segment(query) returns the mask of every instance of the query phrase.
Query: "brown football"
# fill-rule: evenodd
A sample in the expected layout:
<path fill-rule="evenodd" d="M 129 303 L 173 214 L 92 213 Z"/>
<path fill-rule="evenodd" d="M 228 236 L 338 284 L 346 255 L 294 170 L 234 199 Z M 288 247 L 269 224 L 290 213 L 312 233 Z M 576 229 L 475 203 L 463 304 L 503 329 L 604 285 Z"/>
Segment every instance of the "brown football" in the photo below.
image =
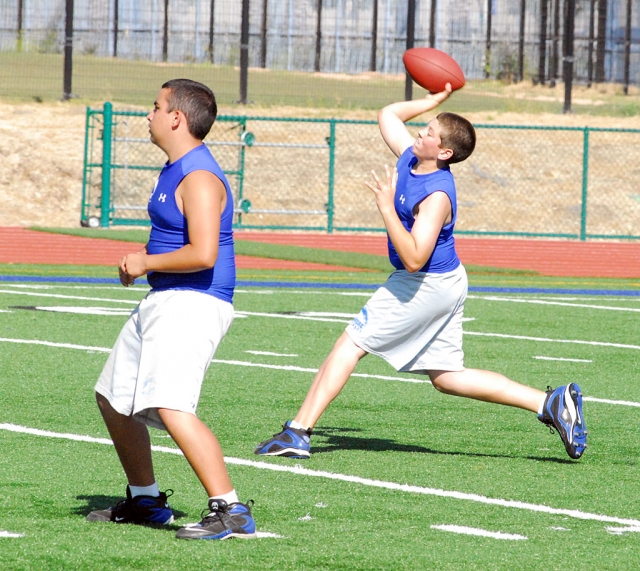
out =
<path fill-rule="evenodd" d="M 465 84 L 465 76 L 458 63 L 446 53 L 434 48 L 416 47 L 404 51 L 403 62 L 408 73 L 416 84 L 433 93 L 443 91 L 446 83 L 450 83 L 452 90 L 461 89 Z"/>

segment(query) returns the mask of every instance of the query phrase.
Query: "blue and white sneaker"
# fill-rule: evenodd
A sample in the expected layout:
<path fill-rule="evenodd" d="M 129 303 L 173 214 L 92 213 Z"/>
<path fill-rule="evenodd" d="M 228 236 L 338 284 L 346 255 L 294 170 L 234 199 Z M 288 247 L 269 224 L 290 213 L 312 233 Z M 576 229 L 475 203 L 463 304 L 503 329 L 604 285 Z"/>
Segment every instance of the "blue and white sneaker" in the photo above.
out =
<path fill-rule="evenodd" d="M 555 427 L 560 436 L 570 457 L 576 459 L 581 457 L 587 445 L 587 433 L 582 410 L 582 394 L 579 386 L 575 383 L 571 383 L 565 386 L 561 386 L 555 389 L 548 388 L 542 414 L 538 415 L 539 420 L 550 427 L 552 434 Z"/>
<path fill-rule="evenodd" d="M 283 430 L 275 435 L 271 438 L 261 443 L 255 448 L 254 453 L 258 455 L 277 456 L 282 456 L 299 459 L 308 459 L 310 456 L 310 438 L 312 430 L 297 429 L 290 426 L 291 421 L 287 421 L 283 426 Z"/>
<path fill-rule="evenodd" d="M 208 503 L 208 509 L 203 512 L 204 517 L 199 523 L 186 526 L 180 529 L 176 534 L 176 538 L 187 539 L 225 540 L 233 537 L 247 539 L 256 537 L 256 526 L 248 504 L 236 503 L 228 504 L 222 500 L 210 499 Z M 249 504 L 253 505 L 253 501 L 249 500 Z"/>
<path fill-rule="evenodd" d="M 159 497 L 147 496 L 137 496 L 133 499 L 128 485 L 126 491 L 126 499 L 122 500 L 115 505 L 103 510 L 96 510 L 89 513 L 87 517 L 87 521 L 93 521 L 123 523 L 128 523 L 142 525 L 168 525 L 172 523 L 174 519 L 172 511 L 166 499 L 174 493 L 171 489 L 160 493 Z"/>

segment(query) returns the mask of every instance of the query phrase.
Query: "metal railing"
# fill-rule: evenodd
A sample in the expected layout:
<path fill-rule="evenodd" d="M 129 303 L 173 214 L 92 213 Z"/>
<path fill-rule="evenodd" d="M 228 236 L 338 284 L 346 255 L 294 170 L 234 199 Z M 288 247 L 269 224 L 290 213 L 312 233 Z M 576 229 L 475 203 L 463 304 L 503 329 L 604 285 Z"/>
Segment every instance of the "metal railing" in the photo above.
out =
<path fill-rule="evenodd" d="M 535 237 L 640 239 L 640 165 L 640 130 L 581 127 L 524 126 L 476 124 L 478 139 L 475 153 L 464 162 L 451 166 L 457 182 L 459 207 L 457 229 L 458 234 Z M 382 142 L 376 121 L 236 116 L 219 116 L 206 142 L 229 179 L 235 199 L 235 228 L 256 229 L 375 232 L 385 231 L 370 191 L 364 184 L 373 168 L 380 171 L 384 164 L 393 164 L 395 158 Z M 87 109 L 81 223 L 88 226 L 147 225 L 146 204 L 162 164 L 167 157 L 149 141 L 145 112 L 115 111 L 109 102 L 101 109 Z M 409 124 L 411 130 L 424 124 Z"/>

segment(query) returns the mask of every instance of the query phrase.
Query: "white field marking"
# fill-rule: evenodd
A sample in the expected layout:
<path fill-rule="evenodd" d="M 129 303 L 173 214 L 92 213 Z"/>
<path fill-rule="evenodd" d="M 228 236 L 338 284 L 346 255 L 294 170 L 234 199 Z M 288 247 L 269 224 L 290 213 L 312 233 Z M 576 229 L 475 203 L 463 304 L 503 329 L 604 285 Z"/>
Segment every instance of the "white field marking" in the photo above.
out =
<path fill-rule="evenodd" d="M 63 299 L 106 302 L 132 304 L 138 305 L 139 301 L 98 298 L 92 297 L 74 296 L 59 294 L 52 294 L 37 292 L 12 291 L 0 290 L 0 293 L 15 295 L 22 295 L 38 297 L 45 297 Z"/>
<path fill-rule="evenodd" d="M 591 363 L 594 361 L 585 359 L 565 358 L 558 358 L 542 356 L 535 356 L 532 358 L 540 360 L 558 361 L 573 362 Z"/>
<path fill-rule="evenodd" d="M 478 536 L 504 540 L 527 540 L 528 537 L 516 534 L 511 534 L 500 532 L 494 532 L 481 529 L 455 525 L 430 525 L 431 529 L 435 529 L 461 534 Z"/>
<path fill-rule="evenodd" d="M 300 320 L 315 321 L 326 322 L 345 323 L 349 323 L 350 320 L 331 318 L 327 318 L 304 316 L 297 314 L 279 314 L 258 312 L 236 311 L 234 315 L 246 317 L 249 316 L 272 317 L 276 318 Z"/>
<path fill-rule="evenodd" d="M 329 312 L 321 312 L 308 311 L 304 312 L 296 312 L 296 315 L 304 317 L 333 317 L 351 319 L 355 318 L 357 315 L 357 313 L 351 313 Z M 273 315 L 278 315 L 276 314 L 270 314 Z"/>
<path fill-rule="evenodd" d="M 624 533 L 640 533 L 640 527 L 636 526 L 621 527 L 613 527 L 609 526 L 605 528 L 608 533 L 616 535 L 621 535 Z"/>
<path fill-rule="evenodd" d="M 22 344 L 32 344 L 52 347 L 82 350 L 90 352 L 101 352 L 108 353 L 112 350 L 109 348 L 50 342 L 45 341 L 3 338 L 0 338 L 0 342 L 4 342 Z M 213 359 L 212 362 L 216 363 L 239 366 L 253 367 L 311 373 L 316 374 L 318 369 L 283 365 L 262 364 L 258 363 L 231 360 Z M 358 373 L 352 373 L 351 377 L 370 378 L 381 380 L 395 381 L 422 384 L 431 384 L 430 380 L 407 377 L 399 377 Z M 640 407 L 640 403 L 631 401 L 614 400 L 583 396 L 583 401 L 587 401 L 626 406 Z"/>
<path fill-rule="evenodd" d="M 1 531 L 0 529 L 0 538 L 4 537 L 7 538 L 14 538 L 25 537 L 25 534 L 15 533 L 10 532 L 6 531 Z"/>
<path fill-rule="evenodd" d="M 632 401 L 614 400 L 583 396 L 583 401 L 597 402 L 600 403 L 625 406 L 640 407 L 640 403 Z"/>
<path fill-rule="evenodd" d="M 70 306 L 36 306 L 35 309 L 42 311 L 61 313 L 97 315 L 122 316 L 128 316 L 131 314 L 131 310 L 126 308 L 102 307 L 96 307 L 82 306 L 78 307 Z"/>
<path fill-rule="evenodd" d="M 234 292 L 239 293 L 265 295 L 270 295 L 282 293 L 291 294 L 299 294 L 306 295 L 310 294 L 325 295 L 354 296 L 359 297 L 371 297 L 372 293 L 370 292 L 350 291 L 344 292 L 332 290 L 268 290 L 264 289 L 250 290 L 236 288 Z M 377 289 L 378 285 L 372 285 L 370 289 Z"/>
<path fill-rule="evenodd" d="M 495 296 L 480 296 L 470 295 L 468 298 L 492 301 L 498 301 L 520 303 L 527 303 L 547 305 L 551 305 L 573 307 L 577 307 L 593 309 L 599 309 L 615 311 L 621 311 L 640 312 L 640 308 L 634 308 L 610 306 L 604 306 L 591 304 L 571 303 L 537 299 L 508 298 Z"/>
<path fill-rule="evenodd" d="M 539 299 L 557 301 L 555 300 L 568 301 L 593 301 L 594 297 L 590 296 L 577 297 L 561 296 L 558 297 L 554 296 L 544 295 L 544 297 L 536 296 L 532 296 L 531 300 L 532 299 Z M 601 301 L 635 302 L 636 303 L 640 302 L 637 296 L 631 296 L 627 297 L 623 296 L 609 297 L 597 295 L 598 300 Z"/>
<path fill-rule="evenodd" d="M 235 314 L 238 317 L 247 317 L 252 316 L 267 317 L 289 319 L 342 323 L 350 323 L 352 319 L 356 317 L 358 313 L 317 312 L 298 312 L 285 314 L 275 313 L 236 311 Z M 462 321 L 473 321 L 477 318 L 465 317 Z"/>
<path fill-rule="evenodd" d="M 496 333 L 488 333 L 463 331 L 463 334 L 470 335 L 523 340 L 541 342 L 561 343 L 608 347 L 613 347 L 627 349 L 640 350 L 640 346 L 636 345 L 614 343 L 594 341 L 575 340 L 565 339 L 556 339 L 527 336 L 502 334 Z"/>
<path fill-rule="evenodd" d="M 8 310 L 0 309 L 0 313 L 13 313 L 13 311 L 12 310 Z"/>
<path fill-rule="evenodd" d="M 301 367 L 288 365 L 276 365 L 230 360 L 213 359 L 212 363 L 217 363 L 230 365 L 262 368 L 311 373 L 316 374 L 319 369 Z M 408 378 L 390 376 L 359 373 L 352 373 L 351 377 L 371 378 L 381 380 L 395 381 L 422 384 L 431 384 L 430 380 L 407 377 Z"/>
<path fill-rule="evenodd" d="M 27 344 L 40 345 L 52 347 L 82 350 L 96 352 L 103 352 L 108 353 L 112 350 L 109 348 L 87 346 L 65 343 L 59 343 L 37 340 L 12 339 L 8 338 L 0 338 L 0 342 L 4 342 L 20 344 Z"/>
<path fill-rule="evenodd" d="M 351 475 L 307 469 L 299 465 L 289 466 L 230 457 L 225 457 L 224 461 L 228 464 L 312 477 L 317 477 L 337 481 L 347 482 L 377 488 L 416 494 L 448 498 L 529 511 L 569 517 L 582 520 L 596 521 L 640 528 L 640 520 L 591 513 L 578 510 L 559 508 L 553 508 L 549 506 L 499 498 L 492 498 L 480 495 L 440 489 L 409 485 L 370 479 Z M 111 440 L 80 435 L 51 432 L 7 423 L 0 423 L 0 430 L 4 430 L 19 433 L 84 442 L 113 445 Z M 159 452 L 182 455 L 179 449 L 153 445 L 151 450 Z"/>
<path fill-rule="evenodd" d="M 297 357 L 300 355 L 294 354 L 284 354 L 272 352 L 264 351 L 250 350 L 246 350 L 243 352 L 251 354 L 268 356 L 285 357 Z"/>
<path fill-rule="evenodd" d="M 121 285 L 117 285 L 111 286 L 94 284 L 84 285 L 72 285 L 60 283 L 54 285 L 34 284 L 14 284 L 6 283 L 2 285 L 5 287 L 39 290 L 43 289 L 47 290 L 56 289 L 71 289 L 76 290 L 80 289 L 103 290 L 110 290 L 123 292 L 126 291 L 130 292 L 134 291 L 143 292 L 147 292 L 151 288 L 148 286 L 136 285 L 125 288 Z"/>
<path fill-rule="evenodd" d="M 29 344 L 40 345 L 58 348 L 73 349 L 82 350 L 92 352 L 98 352 L 111 353 L 111 348 L 78 345 L 74 344 L 49 342 L 48 341 L 0 338 L 0 342 L 4 342 L 20 344 Z M 305 368 L 296 366 L 264 364 L 233 360 L 213 359 L 212 363 L 240 366 L 252 367 L 310 373 L 316 374 L 319 369 L 311 368 Z M 374 379 L 422 384 L 430 384 L 430 380 L 407 377 L 399 377 L 358 373 L 352 373 L 352 377 L 370 378 Z"/>
<path fill-rule="evenodd" d="M 298 521 L 310 521 L 314 519 L 310 514 L 311 513 L 308 513 L 304 516 L 302 516 L 298 518 L 297 517 Z"/>
<path fill-rule="evenodd" d="M 572 531 L 568 528 L 567 528 L 559 526 L 551 526 L 550 530 L 551 529 L 557 531 Z"/>

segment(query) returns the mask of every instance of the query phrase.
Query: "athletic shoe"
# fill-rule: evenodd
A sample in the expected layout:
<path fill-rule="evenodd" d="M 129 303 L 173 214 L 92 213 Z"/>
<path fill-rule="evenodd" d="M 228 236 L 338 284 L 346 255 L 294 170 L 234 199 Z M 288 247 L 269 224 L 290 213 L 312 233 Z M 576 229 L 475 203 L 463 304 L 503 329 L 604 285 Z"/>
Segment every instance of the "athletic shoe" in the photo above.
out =
<path fill-rule="evenodd" d="M 310 457 L 310 438 L 312 430 L 297 429 L 290 426 L 291 421 L 287 421 L 283 426 L 283 430 L 275 435 L 271 438 L 261 443 L 255 448 L 254 453 L 258 455 L 277 456 L 282 456 L 300 459 L 306 459 Z"/>
<path fill-rule="evenodd" d="M 120 501 L 116 505 L 103 510 L 98 510 L 90 512 L 86 519 L 92 521 L 123 523 L 129 523 L 141 525 L 167 525 L 173 522 L 173 513 L 166 499 L 174 493 L 171 489 L 166 492 L 160 492 L 159 497 L 145 496 L 140 496 L 132 497 L 129 486 L 126 487 L 126 499 Z"/>
<path fill-rule="evenodd" d="M 227 504 L 224 500 L 210 499 L 208 505 L 208 512 L 199 523 L 185 526 L 176 533 L 176 538 L 187 539 L 199 539 L 222 540 L 234 537 L 247 539 L 256 537 L 256 526 L 248 504 L 237 503 Z M 250 500 L 249 504 L 253 505 L 254 501 Z M 207 512 L 205 509 L 203 515 Z"/>
<path fill-rule="evenodd" d="M 550 427 L 552 433 L 557 430 L 565 446 L 567 453 L 571 458 L 576 459 L 581 457 L 587 445 L 587 433 L 582 410 L 582 394 L 579 386 L 575 382 L 568 385 L 559 387 L 554 390 L 548 387 L 547 394 L 542 414 L 538 415 L 539 420 Z"/>

